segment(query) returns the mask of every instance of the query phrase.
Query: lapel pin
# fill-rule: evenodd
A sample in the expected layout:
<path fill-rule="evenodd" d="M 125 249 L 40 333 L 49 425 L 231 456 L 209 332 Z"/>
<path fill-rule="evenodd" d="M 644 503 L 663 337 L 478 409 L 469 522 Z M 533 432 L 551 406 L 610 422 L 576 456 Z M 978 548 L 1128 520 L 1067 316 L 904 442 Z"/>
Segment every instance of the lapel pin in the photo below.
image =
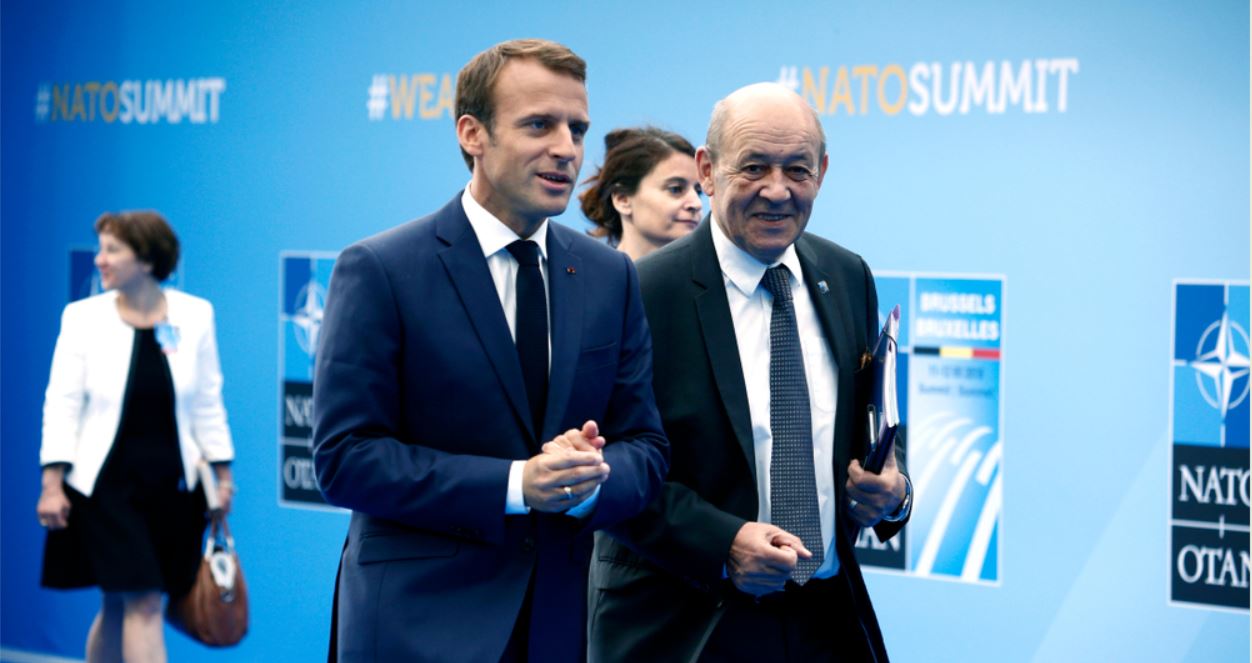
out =
<path fill-rule="evenodd" d="M 829 288 L 825 280 L 821 280 L 817 283 L 820 293 L 825 294 L 829 292 Z"/>
<path fill-rule="evenodd" d="M 566 273 L 570 275 L 574 275 L 576 274 L 576 270 L 574 266 L 567 266 L 566 271 Z"/>

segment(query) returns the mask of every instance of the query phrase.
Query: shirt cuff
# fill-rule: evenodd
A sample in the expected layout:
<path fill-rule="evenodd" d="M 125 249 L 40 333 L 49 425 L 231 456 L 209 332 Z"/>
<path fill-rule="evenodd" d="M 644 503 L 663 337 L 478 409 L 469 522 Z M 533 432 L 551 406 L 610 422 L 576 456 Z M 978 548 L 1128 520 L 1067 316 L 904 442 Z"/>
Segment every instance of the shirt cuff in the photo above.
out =
<path fill-rule="evenodd" d="M 905 520 L 911 512 L 913 489 L 911 481 L 908 475 L 904 475 L 906 482 L 906 486 L 905 495 L 902 501 L 894 513 L 885 515 L 882 519 L 886 522 L 899 522 Z"/>
<path fill-rule="evenodd" d="M 516 460 L 511 463 L 509 472 L 506 496 L 505 515 L 517 515 L 529 513 L 530 509 L 525 503 L 523 491 L 523 472 L 526 461 L 522 460 Z"/>
<path fill-rule="evenodd" d="M 572 517 L 581 519 L 590 514 L 594 510 L 602 486 L 596 486 L 592 494 L 577 505 L 567 510 L 566 514 Z"/>

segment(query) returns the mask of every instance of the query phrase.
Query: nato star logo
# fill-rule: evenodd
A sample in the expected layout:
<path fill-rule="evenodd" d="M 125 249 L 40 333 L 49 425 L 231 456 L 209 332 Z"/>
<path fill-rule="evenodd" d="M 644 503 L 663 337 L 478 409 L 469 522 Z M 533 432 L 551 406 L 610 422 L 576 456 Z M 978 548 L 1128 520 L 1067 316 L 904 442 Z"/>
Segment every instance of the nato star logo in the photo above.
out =
<path fill-rule="evenodd" d="M 1206 402 L 1219 411 L 1224 419 L 1229 410 L 1239 406 L 1247 397 L 1249 392 L 1249 334 L 1237 323 L 1229 320 L 1229 316 L 1224 313 L 1221 319 L 1213 322 L 1203 333 L 1197 345 L 1195 357 L 1189 364 L 1195 370 L 1197 385 Z"/>
<path fill-rule="evenodd" d="M 299 345 L 310 358 L 315 355 L 324 313 L 326 292 L 316 280 L 310 280 L 297 294 L 294 311 L 291 317 L 291 321 L 294 325 L 296 338 Z"/>

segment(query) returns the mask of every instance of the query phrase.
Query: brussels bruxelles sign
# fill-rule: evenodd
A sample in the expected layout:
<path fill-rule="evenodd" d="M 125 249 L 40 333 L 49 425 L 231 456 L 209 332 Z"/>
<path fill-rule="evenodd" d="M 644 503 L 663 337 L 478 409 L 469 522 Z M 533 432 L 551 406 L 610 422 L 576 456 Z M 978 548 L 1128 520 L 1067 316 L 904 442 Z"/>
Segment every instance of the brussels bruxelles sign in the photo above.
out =
<path fill-rule="evenodd" d="M 1002 277 L 883 273 L 877 279 L 881 317 L 896 304 L 902 305 L 897 379 L 910 473 L 914 488 L 914 504 L 910 523 L 890 541 L 880 542 L 870 530 L 863 530 L 855 545 L 858 559 L 864 566 L 901 571 L 911 575 L 990 584 L 999 583 L 1002 477 L 1001 347 L 1003 335 L 1003 281 Z"/>

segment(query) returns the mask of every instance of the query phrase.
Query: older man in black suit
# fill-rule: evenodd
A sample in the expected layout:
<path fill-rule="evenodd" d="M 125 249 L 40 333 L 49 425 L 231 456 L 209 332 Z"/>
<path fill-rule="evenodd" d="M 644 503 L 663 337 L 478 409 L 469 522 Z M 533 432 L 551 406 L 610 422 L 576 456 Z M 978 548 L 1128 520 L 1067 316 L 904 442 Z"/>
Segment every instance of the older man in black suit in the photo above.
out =
<path fill-rule="evenodd" d="M 744 661 L 887 660 L 885 648 L 851 545 L 856 526 L 873 527 L 884 541 L 901 528 L 909 513 L 911 489 L 898 448 L 878 475 L 864 471 L 859 462 L 866 449 L 865 411 L 869 381 L 861 359 L 876 337 L 876 289 L 869 268 L 858 255 L 804 231 L 827 166 L 824 135 L 814 111 L 794 92 L 772 83 L 743 87 L 717 104 L 696 164 L 713 212 L 696 232 L 639 263 L 641 286 L 653 337 L 655 392 L 672 450 L 672 468 L 661 495 L 643 514 L 598 536 L 591 577 L 590 659 L 594 661 Z"/>

